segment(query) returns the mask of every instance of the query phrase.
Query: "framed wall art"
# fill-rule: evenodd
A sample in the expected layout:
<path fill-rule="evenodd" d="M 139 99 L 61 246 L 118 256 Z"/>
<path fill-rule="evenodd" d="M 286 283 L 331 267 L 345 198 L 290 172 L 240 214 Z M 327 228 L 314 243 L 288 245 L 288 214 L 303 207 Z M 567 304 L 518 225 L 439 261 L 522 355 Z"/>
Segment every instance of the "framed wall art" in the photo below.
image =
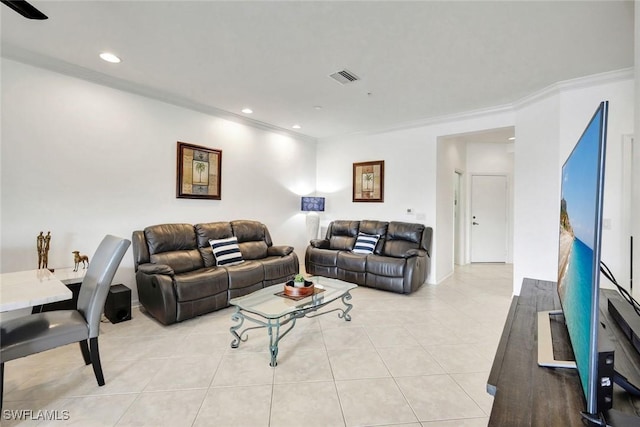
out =
<path fill-rule="evenodd" d="M 177 142 L 177 177 L 176 198 L 208 199 L 221 200 L 221 163 L 222 151 L 201 146 L 181 142 Z"/>
<path fill-rule="evenodd" d="M 353 202 L 384 202 L 384 160 L 374 161 L 358 163 L 353 163 Z"/>

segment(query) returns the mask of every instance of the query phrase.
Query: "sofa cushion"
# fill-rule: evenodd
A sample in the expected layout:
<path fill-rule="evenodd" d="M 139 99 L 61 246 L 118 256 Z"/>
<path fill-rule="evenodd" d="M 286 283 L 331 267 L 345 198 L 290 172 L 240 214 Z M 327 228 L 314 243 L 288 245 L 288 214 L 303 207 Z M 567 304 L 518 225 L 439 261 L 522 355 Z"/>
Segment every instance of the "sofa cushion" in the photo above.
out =
<path fill-rule="evenodd" d="M 194 227 L 190 224 L 163 224 L 146 227 L 144 230 L 144 234 L 147 241 L 148 248 L 150 255 L 164 252 L 197 249 L 196 238 Z"/>
<path fill-rule="evenodd" d="M 260 260 L 261 263 L 264 269 L 264 280 L 269 281 L 289 277 L 299 273 L 298 267 L 291 257 L 272 256 Z"/>
<path fill-rule="evenodd" d="M 230 237 L 230 238 L 215 240 L 210 240 L 212 251 L 216 261 L 216 266 L 235 265 L 244 262 L 236 237 Z"/>
<path fill-rule="evenodd" d="M 258 260 L 267 257 L 268 247 L 264 241 L 250 241 L 239 243 L 239 247 L 243 257 L 246 260 Z"/>
<path fill-rule="evenodd" d="M 330 249 L 335 251 L 336 250 L 340 250 L 351 251 L 355 243 L 355 237 L 343 236 L 332 236 L 330 239 Z"/>
<path fill-rule="evenodd" d="M 360 222 L 359 232 L 368 234 L 373 235 L 379 235 L 380 237 L 378 241 L 374 250 L 374 253 L 381 256 L 384 245 L 389 223 L 385 221 L 364 220 Z"/>
<path fill-rule="evenodd" d="M 309 248 L 307 251 L 306 258 L 312 263 L 319 266 L 334 267 L 337 265 L 337 256 L 339 252 L 334 250 L 329 249 Z"/>
<path fill-rule="evenodd" d="M 215 257 L 213 255 L 212 249 L 210 244 L 208 244 L 207 247 L 203 248 L 198 248 L 198 249 L 203 260 L 204 266 L 205 267 L 215 267 L 216 265 Z"/>
<path fill-rule="evenodd" d="M 230 222 L 212 222 L 210 223 L 195 224 L 194 227 L 197 238 L 197 244 L 199 248 L 210 248 L 209 240 L 215 240 L 233 237 L 233 234 Z"/>
<path fill-rule="evenodd" d="M 233 231 L 233 235 L 237 237 L 240 244 L 241 243 L 251 241 L 264 241 L 268 247 L 272 245 L 271 237 L 265 225 L 257 221 L 247 220 L 238 220 L 236 221 L 231 221 L 231 226 Z"/>
<path fill-rule="evenodd" d="M 199 269 L 203 267 L 202 259 L 197 249 L 190 250 L 179 250 L 154 254 L 150 255 L 150 262 L 153 264 L 167 265 L 177 274 Z"/>
<path fill-rule="evenodd" d="M 241 264 L 224 266 L 224 268 L 227 272 L 229 281 L 229 289 L 238 289 L 252 287 L 259 285 L 258 289 L 263 287 L 264 273 L 264 268 L 262 263 L 254 261 L 247 261 Z"/>
<path fill-rule="evenodd" d="M 367 234 L 360 232 L 357 238 L 352 252 L 359 254 L 372 254 L 381 235 L 373 235 Z"/>
<path fill-rule="evenodd" d="M 194 226 L 197 238 L 197 244 L 205 267 L 209 267 L 216 266 L 216 262 L 212 252 L 211 245 L 209 244 L 209 240 L 215 240 L 233 237 L 233 234 L 230 222 L 223 221 L 225 222 L 216 222 L 196 224 Z"/>
<path fill-rule="evenodd" d="M 338 220 L 332 222 L 330 228 L 327 232 L 329 239 L 329 249 L 334 250 L 342 250 L 351 251 L 353 248 L 359 228 L 359 221 L 354 221 Z"/>
<path fill-rule="evenodd" d="M 360 254 L 348 252 L 338 252 L 337 265 L 338 269 L 350 271 L 355 272 L 367 272 L 367 256 Z"/>
<path fill-rule="evenodd" d="M 202 259 L 197 251 L 196 236 L 193 226 L 189 224 L 163 224 L 146 227 L 143 232 L 147 242 L 149 257 L 149 262 L 156 264 L 168 265 L 176 274 L 201 268 L 204 266 Z"/>
<path fill-rule="evenodd" d="M 425 228 L 423 224 L 396 222 L 391 222 L 388 227 L 385 245 L 384 244 L 383 255 L 393 257 L 404 257 L 409 249 L 419 249 L 422 238 L 422 234 Z"/>
<path fill-rule="evenodd" d="M 265 225 L 257 221 L 245 220 L 239 220 L 237 221 L 232 221 L 231 224 L 234 236 L 238 239 L 240 249 L 245 260 L 252 260 L 261 259 L 267 257 L 267 248 L 272 245 L 270 236 Z"/>
<path fill-rule="evenodd" d="M 373 255 L 369 255 L 367 258 L 367 272 L 375 275 L 389 277 L 403 277 L 406 263 L 405 259 L 401 258 L 395 258 Z"/>
<path fill-rule="evenodd" d="M 176 297 L 177 301 L 182 302 L 195 300 L 207 297 L 228 290 L 228 276 L 224 269 L 212 267 L 212 268 L 201 269 L 177 275 L 174 278 Z"/>

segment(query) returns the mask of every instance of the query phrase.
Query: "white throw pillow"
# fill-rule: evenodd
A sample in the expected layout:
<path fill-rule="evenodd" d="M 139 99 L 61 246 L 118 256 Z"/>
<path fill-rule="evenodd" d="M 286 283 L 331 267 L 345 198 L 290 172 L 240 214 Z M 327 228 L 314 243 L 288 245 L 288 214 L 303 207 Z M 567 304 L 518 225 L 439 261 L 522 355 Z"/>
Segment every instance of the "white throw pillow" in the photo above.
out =
<path fill-rule="evenodd" d="M 363 233 L 359 233 L 356 242 L 352 251 L 353 253 L 366 254 L 372 254 L 379 239 L 381 235 L 372 235 Z"/>
<path fill-rule="evenodd" d="M 244 262 L 238 244 L 237 237 L 232 237 L 230 238 L 215 240 L 209 240 L 217 266 L 229 266 L 239 264 Z"/>

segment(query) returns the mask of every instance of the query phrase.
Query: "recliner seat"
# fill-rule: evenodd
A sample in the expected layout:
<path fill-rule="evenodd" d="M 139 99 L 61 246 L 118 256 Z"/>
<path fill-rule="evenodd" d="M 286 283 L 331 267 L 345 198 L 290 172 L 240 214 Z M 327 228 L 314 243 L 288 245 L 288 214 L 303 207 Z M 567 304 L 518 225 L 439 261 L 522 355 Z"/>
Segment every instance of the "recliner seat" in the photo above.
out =
<path fill-rule="evenodd" d="M 433 230 L 423 224 L 400 222 L 336 220 L 329 224 L 325 238 L 311 240 L 305 254 L 306 273 L 339 279 L 360 285 L 394 292 L 407 294 L 416 290 L 426 281 L 430 265 L 430 255 Z M 359 233 L 380 236 L 371 254 L 363 254 L 352 252 Z"/>
<path fill-rule="evenodd" d="M 229 299 L 250 293 L 256 290 L 292 279 L 299 270 L 298 259 L 291 246 L 274 246 L 267 227 L 258 221 L 239 220 L 235 221 L 197 224 L 165 224 L 150 226 L 140 231 L 134 231 L 132 236 L 135 271 L 140 304 L 154 317 L 164 324 L 171 324 L 229 306 Z M 229 238 L 236 237 L 244 262 L 234 265 L 217 266 L 209 241 Z"/>

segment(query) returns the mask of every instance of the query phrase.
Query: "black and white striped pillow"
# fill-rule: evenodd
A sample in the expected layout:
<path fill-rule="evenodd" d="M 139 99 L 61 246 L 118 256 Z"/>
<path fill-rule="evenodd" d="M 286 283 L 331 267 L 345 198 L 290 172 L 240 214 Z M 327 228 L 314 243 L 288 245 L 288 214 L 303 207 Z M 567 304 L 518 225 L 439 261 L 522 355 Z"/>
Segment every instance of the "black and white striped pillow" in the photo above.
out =
<path fill-rule="evenodd" d="M 379 239 L 381 235 L 372 235 L 363 233 L 359 233 L 357 237 L 355 245 L 352 251 L 353 253 L 366 254 L 372 254 Z"/>
<path fill-rule="evenodd" d="M 244 262 L 238 244 L 237 237 L 232 237 L 230 238 L 215 240 L 209 240 L 217 266 L 229 266 L 239 264 Z"/>

